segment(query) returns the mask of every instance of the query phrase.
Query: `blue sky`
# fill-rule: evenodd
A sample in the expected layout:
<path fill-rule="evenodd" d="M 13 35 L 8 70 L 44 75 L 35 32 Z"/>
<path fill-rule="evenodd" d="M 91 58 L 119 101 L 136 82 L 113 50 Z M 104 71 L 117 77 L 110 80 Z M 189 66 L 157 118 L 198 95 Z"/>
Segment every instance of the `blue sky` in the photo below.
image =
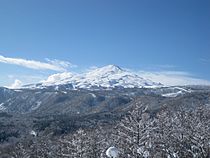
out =
<path fill-rule="evenodd" d="M 147 74 L 152 73 L 160 73 L 178 75 L 184 78 L 199 78 L 210 81 L 210 0 L 18 0 L 14 1 L 10 0 L 0 0 L 0 70 L 1 74 L 0 79 L 0 86 L 10 85 L 17 79 L 24 83 L 36 82 L 41 80 L 52 74 L 60 72 L 64 70 L 79 72 L 84 71 L 92 66 L 103 66 L 109 64 L 113 64 Z M 26 61 L 9 61 L 16 58 L 37 61 L 49 64 L 47 69 L 41 68 L 35 69 L 25 65 L 32 63 L 20 63 Z M 49 68 L 49 65 L 56 65 L 62 69 L 57 69 Z"/>

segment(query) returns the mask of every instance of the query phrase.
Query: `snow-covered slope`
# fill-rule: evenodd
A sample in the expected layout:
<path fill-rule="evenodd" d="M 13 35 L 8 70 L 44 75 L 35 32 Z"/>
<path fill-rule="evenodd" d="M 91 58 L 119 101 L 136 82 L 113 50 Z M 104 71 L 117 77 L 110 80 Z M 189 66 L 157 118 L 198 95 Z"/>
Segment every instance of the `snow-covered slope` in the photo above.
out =
<path fill-rule="evenodd" d="M 0 111 L 3 111 L 7 109 L 3 106 L 4 104 L 5 103 L 0 103 Z"/>
<path fill-rule="evenodd" d="M 183 88 L 181 87 L 167 87 L 169 88 L 165 87 L 165 91 L 167 91 L 168 88 L 169 92 L 164 93 L 164 92 L 161 94 L 162 96 L 167 97 L 176 97 L 187 93 L 191 93 L 192 91 L 193 90 Z"/>
<path fill-rule="evenodd" d="M 134 73 L 130 71 L 122 69 L 120 67 L 113 65 L 109 65 L 101 68 L 97 68 L 86 73 L 80 74 L 72 73 L 68 72 L 60 73 L 49 76 L 47 80 L 43 81 L 39 84 L 31 86 L 31 87 L 36 88 L 41 88 L 49 86 L 54 86 L 58 85 L 71 84 L 74 89 L 81 88 L 87 89 L 98 88 L 113 88 L 117 87 L 128 88 L 132 88 L 139 87 L 137 88 L 146 87 L 154 87 L 161 86 L 161 84 L 152 81 L 147 79 L 145 79 Z"/>

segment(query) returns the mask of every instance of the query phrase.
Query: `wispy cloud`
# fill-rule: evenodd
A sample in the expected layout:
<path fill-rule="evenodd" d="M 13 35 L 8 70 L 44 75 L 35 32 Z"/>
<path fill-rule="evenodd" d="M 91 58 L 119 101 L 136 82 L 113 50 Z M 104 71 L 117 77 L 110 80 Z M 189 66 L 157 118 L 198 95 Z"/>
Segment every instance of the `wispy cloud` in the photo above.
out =
<path fill-rule="evenodd" d="M 210 59 L 202 58 L 200 58 L 200 61 L 204 64 L 210 64 Z"/>
<path fill-rule="evenodd" d="M 156 71 L 169 70 L 173 70 L 178 68 L 179 67 L 175 65 L 165 64 L 160 65 L 162 64 L 156 64 L 154 65 L 150 65 L 144 68 L 144 70 L 151 71 Z"/>
<path fill-rule="evenodd" d="M 75 66 L 69 62 L 65 61 L 56 60 L 49 60 L 48 58 L 46 62 L 42 62 L 33 60 L 29 60 L 21 58 L 13 58 L 5 57 L 1 55 L 0 56 L 0 62 L 3 63 L 17 65 L 32 69 L 39 70 L 50 70 L 64 72 L 62 71 L 67 71 L 67 68 Z"/>
<path fill-rule="evenodd" d="M 164 64 L 166 65 L 155 65 L 154 67 L 168 69 L 177 68 L 177 66 L 168 64 Z"/>
<path fill-rule="evenodd" d="M 197 78 L 195 77 L 191 74 L 187 72 L 181 71 L 159 71 L 154 72 L 148 71 L 141 71 L 137 73 L 143 77 L 149 79 L 153 81 L 162 83 L 163 84 L 168 86 L 185 85 L 210 85 L 210 81 L 202 79 Z"/>
<path fill-rule="evenodd" d="M 75 68 L 78 66 L 76 65 L 75 65 L 67 61 L 60 60 L 56 59 L 52 59 L 54 60 L 46 58 L 45 60 L 49 63 L 56 66 L 66 68 L 64 69 L 71 68 Z"/>

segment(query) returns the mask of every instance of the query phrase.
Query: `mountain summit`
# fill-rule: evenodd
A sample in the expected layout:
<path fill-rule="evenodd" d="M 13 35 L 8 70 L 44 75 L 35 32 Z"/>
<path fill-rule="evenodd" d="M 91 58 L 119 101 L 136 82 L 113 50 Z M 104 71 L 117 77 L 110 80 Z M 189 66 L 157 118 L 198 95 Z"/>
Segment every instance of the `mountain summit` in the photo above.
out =
<path fill-rule="evenodd" d="M 152 80 L 142 78 L 140 75 L 131 71 L 123 69 L 118 66 L 114 65 L 109 65 L 102 67 L 93 69 L 85 73 L 80 74 L 76 73 L 72 73 L 68 72 L 60 73 L 49 76 L 47 80 L 45 80 L 38 84 L 31 87 L 36 88 L 41 88 L 49 86 L 54 86 L 71 84 L 74 89 L 82 88 L 85 89 L 89 89 L 106 88 L 106 89 L 119 87 L 122 88 L 133 88 L 152 87 L 156 87 L 161 85 L 162 84 L 158 83 L 151 81 Z"/>
<path fill-rule="evenodd" d="M 89 77 L 97 77 L 95 78 L 100 77 L 109 77 L 111 75 L 123 73 L 125 70 L 124 70 L 118 66 L 114 65 L 109 65 L 99 68 L 94 69 L 86 73 L 85 75 Z"/>

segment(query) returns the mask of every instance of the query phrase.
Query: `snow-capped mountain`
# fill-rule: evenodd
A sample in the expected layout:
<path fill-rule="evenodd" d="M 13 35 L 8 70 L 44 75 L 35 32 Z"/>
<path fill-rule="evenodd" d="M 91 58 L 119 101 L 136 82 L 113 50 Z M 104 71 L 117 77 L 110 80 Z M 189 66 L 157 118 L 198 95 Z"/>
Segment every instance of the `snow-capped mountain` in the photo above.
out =
<path fill-rule="evenodd" d="M 102 88 L 113 88 L 117 87 L 128 88 L 157 87 L 162 85 L 162 84 L 154 82 L 148 79 L 145 79 L 141 77 L 133 72 L 126 70 L 114 65 L 109 65 L 101 68 L 97 68 L 81 74 L 68 72 L 60 73 L 49 76 L 47 80 L 45 80 L 38 84 L 34 85 L 27 86 L 25 87 L 37 88 L 41 88 L 51 86 L 56 86 L 70 84 L 73 86 L 71 87 L 75 89 L 79 88 L 88 89 L 95 88 L 93 89 Z"/>

